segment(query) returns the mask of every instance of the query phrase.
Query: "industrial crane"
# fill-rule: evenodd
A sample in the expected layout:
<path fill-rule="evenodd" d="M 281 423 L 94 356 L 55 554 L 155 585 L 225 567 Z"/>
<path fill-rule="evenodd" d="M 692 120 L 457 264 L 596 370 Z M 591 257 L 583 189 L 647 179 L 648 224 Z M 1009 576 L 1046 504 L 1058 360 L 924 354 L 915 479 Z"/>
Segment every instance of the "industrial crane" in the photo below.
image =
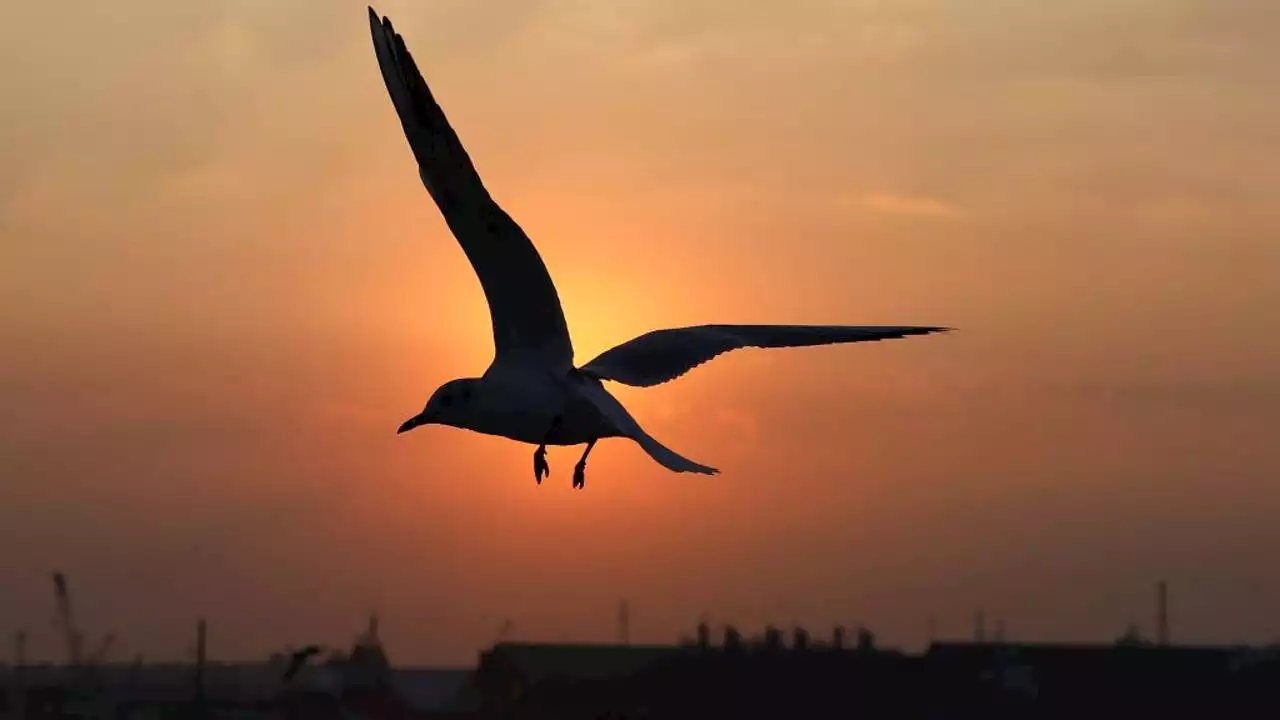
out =
<path fill-rule="evenodd" d="M 56 571 L 53 575 L 57 604 L 55 620 L 55 624 L 62 633 L 66 643 L 69 665 L 74 667 L 81 665 L 81 655 L 83 636 L 75 625 L 69 589 L 65 575 Z"/>

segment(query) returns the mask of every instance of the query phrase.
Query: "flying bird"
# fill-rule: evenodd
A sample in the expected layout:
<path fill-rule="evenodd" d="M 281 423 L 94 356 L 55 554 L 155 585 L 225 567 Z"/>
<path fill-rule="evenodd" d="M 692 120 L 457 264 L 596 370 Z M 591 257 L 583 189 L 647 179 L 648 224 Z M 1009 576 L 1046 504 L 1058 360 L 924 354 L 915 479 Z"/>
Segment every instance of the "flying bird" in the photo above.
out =
<path fill-rule="evenodd" d="M 777 348 L 882 340 L 947 331 L 948 327 L 896 326 L 707 325 L 653 331 L 610 349 L 584 365 L 575 367 L 572 343 L 557 291 L 539 253 L 519 225 L 494 201 L 391 21 L 368 7 L 373 45 L 382 77 L 418 167 L 420 178 L 478 277 L 489 307 L 495 350 L 494 358 L 482 377 L 451 379 L 430 396 L 423 410 L 400 425 L 399 434 L 429 424 L 446 425 L 534 445 L 534 476 L 538 484 L 551 473 L 545 457 L 547 445 L 586 445 L 575 467 L 572 488 L 584 488 L 586 460 L 599 439 L 627 437 L 668 470 L 713 475 L 719 470 L 684 457 L 652 438 L 602 384 L 606 380 L 644 388 L 665 383 L 725 352 L 748 347 Z"/>
<path fill-rule="evenodd" d="M 282 675 L 282 680 L 286 682 L 294 678 L 311 659 L 323 652 L 323 648 L 318 645 L 313 644 L 291 652 L 288 665 Z"/>

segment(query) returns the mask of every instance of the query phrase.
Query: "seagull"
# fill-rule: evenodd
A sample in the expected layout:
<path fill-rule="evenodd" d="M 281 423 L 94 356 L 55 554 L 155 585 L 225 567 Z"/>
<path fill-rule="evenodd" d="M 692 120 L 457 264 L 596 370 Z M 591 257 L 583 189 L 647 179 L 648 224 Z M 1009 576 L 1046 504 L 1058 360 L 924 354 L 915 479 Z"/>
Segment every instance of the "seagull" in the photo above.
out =
<path fill-rule="evenodd" d="M 287 682 L 295 677 L 306 664 L 315 656 L 320 654 L 324 650 L 321 646 L 312 644 L 291 652 L 289 664 L 282 675 L 282 680 Z"/>
<path fill-rule="evenodd" d="M 430 397 L 423 410 L 400 425 L 399 434 L 430 424 L 450 426 L 537 446 L 533 458 L 536 483 L 551 474 L 546 459 L 546 446 L 586 445 L 574 469 L 572 488 L 584 488 L 587 458 L 599 439 L 620 438 L 633 440 L 656 462 L 671 471 L 715 475 L 718 469 L 685 458 L 651 437 L 603 384 L 606 380 L 637 387 L 649 387 L 670 381 L 725 352 L 749 347 L 774 348 L 885 340 L 948 331 L 948 326 L 704 325 L 652 331 L 610 349 L 584 365 L 575 366 L 572 343 L 556 288 L 540 255 L 521 227 L 493 200 L 403 41 L 388 18 L 368 7 L 374 49 L 382 77 L 418 167 L 421 180 L 477 274 L 489 307 L 495 351 L 493 360 L 481 377 L 446 381 Z"/>

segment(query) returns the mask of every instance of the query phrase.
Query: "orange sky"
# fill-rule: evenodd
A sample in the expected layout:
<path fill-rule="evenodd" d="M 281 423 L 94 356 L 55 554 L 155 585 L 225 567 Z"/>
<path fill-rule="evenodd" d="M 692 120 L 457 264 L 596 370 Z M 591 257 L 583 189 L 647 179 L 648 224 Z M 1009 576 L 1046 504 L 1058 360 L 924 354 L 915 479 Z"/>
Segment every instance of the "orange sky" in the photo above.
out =
<path fill-rule="evenodd" d="M 119 653 L 178 658 L 189 649 L 196 616 L 209 616 L 214 656 L 256 658 L 289 642 L 347 642 L 376 606 L 396 661 L 467 662 L 509 616 L 520 638 L 611 639 L 617 599 L 630 598 L 636 640 L 669 640 L 691 628 L 701 613 L 745 627 L 869 623 L 888 643 L 920 644 L 932 613 L 942 634 L 964 634 L 978 605 L 1019 638 L 1110 639 L 1133 617 L 1149 630 L 1154 581 L 1171 581 L 1175 638 L 1191 641 L 1265 640 L 1280 636 L 1275 428 L 1280 426 L 1280 209 L 1274 202 L 1280 103 L 1273 86 L 1280 7 L 1248 0 L 1081 0 L 1077 2 L 729 0 L 383 0 L 495 196 L 534 238 L 558 285 L 580 361 L 649 329 L 705 322 L 951 324 L 961 333 L 859 346 L 729 354 L 661 388 L 615 390 L 650 432 L 677 451 L 724 471 L 714 478 L 668 474 L 627 441 L 605 441 L 593 452 L 587 493 L 568 488 L 580 448 L 550 449 L 551 481 L 533 485 L 530 446 L 433 426 L 399 438 L 394 431 L 444 379 L 481 373 L 493 352 L 481 288 L 423 188 L 375 66 L 363 3 L 303 1 L 137 2 L 4 3 L 0 15 L 0 395 L 0 619 L 30 629 L 33 654 L 53 656 L 51 569 L 67 571 L 88 633 L 117 632 Z"/>

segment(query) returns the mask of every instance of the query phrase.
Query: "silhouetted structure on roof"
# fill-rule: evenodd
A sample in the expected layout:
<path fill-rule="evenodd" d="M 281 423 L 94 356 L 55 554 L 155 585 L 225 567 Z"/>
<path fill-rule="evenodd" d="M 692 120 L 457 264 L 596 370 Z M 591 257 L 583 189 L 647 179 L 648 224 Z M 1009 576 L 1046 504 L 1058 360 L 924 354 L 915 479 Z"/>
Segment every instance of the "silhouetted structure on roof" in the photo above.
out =
<path fill-rule="evenodd" d="M 705 620 L 698 623 L 696 630 L 696 644 L 701 648 L 708 648 L 711 644 L 711 629 L 709 624 Z"/>
<path fill-rule="evenodd" d="M 804 628 L 800 627 L 793 628 L 793 636 L 792 647 L 796 650 L 805 650 L 809 648 L 809 634 Z"/>
<path fill-rule="evenodd" d="M 743 644 L 742 636 L 739 630 L 735 626 L 729 625 L 725 627 L 723 644 L 725 649 L 729 651 L 736 651 L 741 649 Z"/>
<path fill-rule="evenodd" d="M 764 630 L 763 643 L 764 649 L 771 652 L 777 652 L 783 649 L 782 633 L 777 627 L 769 626 Z"/>

